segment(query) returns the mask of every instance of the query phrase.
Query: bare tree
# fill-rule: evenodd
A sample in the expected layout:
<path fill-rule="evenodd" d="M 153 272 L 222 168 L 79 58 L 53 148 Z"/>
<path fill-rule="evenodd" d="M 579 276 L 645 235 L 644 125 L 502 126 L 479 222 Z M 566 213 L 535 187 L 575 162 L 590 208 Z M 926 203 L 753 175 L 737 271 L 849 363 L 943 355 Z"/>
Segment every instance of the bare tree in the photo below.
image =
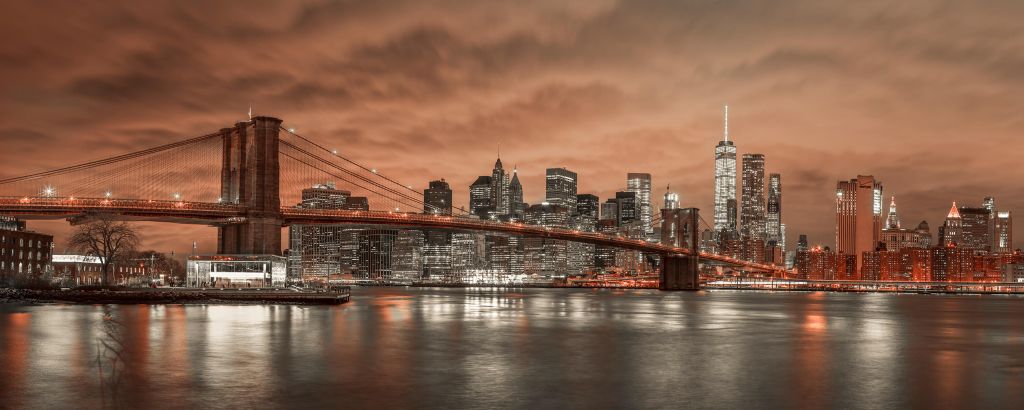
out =
<path fill-rule="evenodd" d="M 100 215 L 90 218 L 89 222 L 78 226 L 69 239 L 69 248 L 101 259 L 103 285 L 110 285 L 113 281 L 111 267 L 114 263 L 130 253 L 139 245 L 140 239 L 134 230 L 127 222 L 115 220 L 112 215 Z"/>

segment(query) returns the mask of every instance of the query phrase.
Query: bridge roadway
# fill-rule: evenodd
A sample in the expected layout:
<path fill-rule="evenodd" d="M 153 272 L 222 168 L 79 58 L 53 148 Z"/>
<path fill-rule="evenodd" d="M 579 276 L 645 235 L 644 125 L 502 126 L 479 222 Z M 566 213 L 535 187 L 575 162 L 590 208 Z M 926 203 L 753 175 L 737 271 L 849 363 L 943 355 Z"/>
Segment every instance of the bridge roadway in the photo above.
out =
<path fill-rule="evenodd" d="M 396 212 L 339 210 L 281 207 L 282 225 L 301 224 L 345 224 L 492 232 L 573 241 L 666 255 L 689 255 L 688 249 L 606 234 L 519 223 L 509 223 L 454 216 Z M 245 222 L 246 209 L 234 204 L 176 201 L 96 198 L 0 197 L 0 214 L 27 219 L 54 219 L 73 218 L 91 214 L 113 214 L 124 220 L 218 225 Z M 722 255 L 701 252 L 699 258 L 758 271 L 782 272 L 780 267 L 741 260 Z"/>

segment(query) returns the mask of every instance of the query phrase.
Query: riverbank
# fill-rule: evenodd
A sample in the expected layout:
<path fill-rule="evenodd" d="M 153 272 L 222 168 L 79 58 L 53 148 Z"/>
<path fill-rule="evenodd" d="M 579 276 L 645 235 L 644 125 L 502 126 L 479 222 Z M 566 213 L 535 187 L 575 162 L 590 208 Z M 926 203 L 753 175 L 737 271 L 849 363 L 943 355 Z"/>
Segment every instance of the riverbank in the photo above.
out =
<path fill-rule="evenodd" d="M 136 288 L 109 290 L 38 290 L 2 288 L 0 292 L 0 303 L 65 303 L 88 304 L 298 304 L 333 305 L 345 303 L 350 300 L 350 288 L 345 288 L 332 291 L 303 291 L 288 289 L 198 289 L 176 288 Z"/>

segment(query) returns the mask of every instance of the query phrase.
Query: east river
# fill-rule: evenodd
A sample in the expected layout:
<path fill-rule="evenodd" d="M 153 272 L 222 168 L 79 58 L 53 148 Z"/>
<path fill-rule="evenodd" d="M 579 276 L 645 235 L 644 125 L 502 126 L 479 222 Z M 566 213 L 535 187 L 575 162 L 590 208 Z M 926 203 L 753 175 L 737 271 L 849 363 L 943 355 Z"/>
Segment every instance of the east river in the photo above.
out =
<path fill-rule="evenodd" d="M 927 295 L 721 291 L 665 293 L 651 290 L 355 288 L 351 302 L 341 306 L 208 305 L 0 305 L 0 408 L 247 408 L 531 408 L 843 408 L 1024 408 L 1024 298 L 1007 296 Z"/>

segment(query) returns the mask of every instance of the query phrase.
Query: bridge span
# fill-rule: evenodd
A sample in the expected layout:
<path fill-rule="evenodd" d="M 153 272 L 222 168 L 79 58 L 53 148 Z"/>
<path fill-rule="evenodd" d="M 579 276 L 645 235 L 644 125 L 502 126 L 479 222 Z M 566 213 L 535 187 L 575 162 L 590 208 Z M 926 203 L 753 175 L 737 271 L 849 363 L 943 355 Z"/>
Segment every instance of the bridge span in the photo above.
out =
<path fill-rule="evenodd" d="M 336 224 L 472 231 L 572 241 L 662 255 L 661 279 L 662 289 L 697 289 L 698 262 L 703 260 L 781 275 L 782 269 L 775 266 L 739 260 L 723 255 L 698 252 L 696 208 L 677 226 L 686 226 L 686 232 L 680 231 L 681 246 L 672 246 L 618 235 L 512 222 L 502 222 L 438 211 L 422 201 L 422 193 L 398 182 L 282 127 L 280 118 L 258 116 L 217 132 L 119 156 L 13 178 L 0 180 L 0 214 L 27 219 L 67 219 L 73 223 L 97 214 L 108 214 L 124 220 L 212 225 L 218 227 L 218 253 L 227 254 L 281 253 L 281 228 L 293 224 L 326 225 Z M 336 209 L 283 206 L 285 191 L 292 191 L 316 178 L 337 180 L 375 196 L 388 205 L 383 209 Z M 202 197 L 206 200 L 185 200 L 182 192 L 173 192 L 173 200 L 155 199 L 167 194 L 163 186 L 183 186 L 191 197 Z M 217 158 L 209 171 L 180 169 L 209 158 Z M 299 178 L 281 169 L 283 161 L 298 169 Z M 126 194 L 114 195 L 109 187 L 121 183 Z M 219 150 L 218 155 L 212 156 L 209 150 Z M 417 212 L 400 212 L 403 207 Z M 208 191 L 204 198 L 203 185 Z"/>

